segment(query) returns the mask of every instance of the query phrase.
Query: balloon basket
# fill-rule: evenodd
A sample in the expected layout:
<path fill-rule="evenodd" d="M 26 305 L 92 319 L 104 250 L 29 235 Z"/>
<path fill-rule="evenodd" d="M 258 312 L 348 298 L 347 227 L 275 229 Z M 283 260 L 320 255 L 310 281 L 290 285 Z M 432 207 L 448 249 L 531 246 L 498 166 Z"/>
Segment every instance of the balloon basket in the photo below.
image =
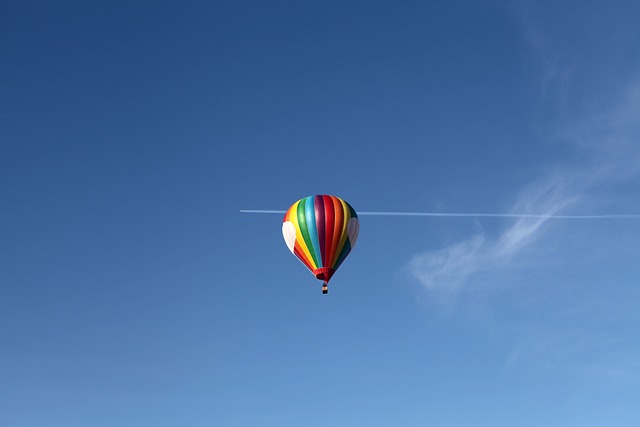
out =
<path fill-rule="evenodd" d="M 322 294 L 328 294 L 328 288 L 327 284 L 323 284 L 322 289 Z"/>

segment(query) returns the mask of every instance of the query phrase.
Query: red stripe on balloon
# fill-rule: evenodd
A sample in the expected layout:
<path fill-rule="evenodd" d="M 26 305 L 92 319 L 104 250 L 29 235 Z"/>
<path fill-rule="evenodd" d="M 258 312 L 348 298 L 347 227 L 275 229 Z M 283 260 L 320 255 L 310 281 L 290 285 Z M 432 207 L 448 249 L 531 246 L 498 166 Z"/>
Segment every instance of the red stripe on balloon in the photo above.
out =
<path fill-rule="evenodd" d="M 314 202 L 316 225 L 318 240 L 320 248 L 320 258 L 318 261 L 322 264 L 319 266 L 325 266 L 325 238 L 324 240 L 325 232 L 325 213 L 323 197 L 321 196 L 314 196 Z"/>
<path fill-rule="evenodd" d="M 325 251 L 322 253 L 326 256 L 323 259 L 323 267 L 329 267 L 332 259 L 333 251 L 334 227 L 334 208 L 332 196 L 324 195 L 321 197 L 323 198 L 325 213 Z"/>

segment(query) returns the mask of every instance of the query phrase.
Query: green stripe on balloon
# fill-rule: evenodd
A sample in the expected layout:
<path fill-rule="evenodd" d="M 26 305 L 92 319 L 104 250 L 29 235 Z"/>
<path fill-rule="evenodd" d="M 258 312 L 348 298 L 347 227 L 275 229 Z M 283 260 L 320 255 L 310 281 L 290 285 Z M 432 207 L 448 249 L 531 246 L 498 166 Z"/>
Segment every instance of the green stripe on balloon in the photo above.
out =
<path fill-rule="evenodd" d="M 348 238 L 347 238 L 338 258 L 333 268 L 336 269 L 339 267 L 346 257 L 349 254 L 351 249 L 351 245 Z"/>
<path fill-rule="evenodd" d="M 303 198 L 298 205 L 297 215 L 298 217 L 299 228 L 306 246 L 317 268 L 318 264 L 317 259 L 313 246 L 311 239 L 310 232 L 307 222 L 306 209 L 306 198 Z"/>

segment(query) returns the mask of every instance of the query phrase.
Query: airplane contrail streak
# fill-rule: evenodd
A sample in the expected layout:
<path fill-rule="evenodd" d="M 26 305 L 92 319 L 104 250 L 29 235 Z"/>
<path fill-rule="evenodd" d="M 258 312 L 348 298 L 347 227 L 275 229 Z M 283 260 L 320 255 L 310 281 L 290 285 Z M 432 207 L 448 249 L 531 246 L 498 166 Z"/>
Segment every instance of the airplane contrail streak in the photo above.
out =
<path fill-rule="evenodd" d="M 502 213 L 458 213 L 436 212 L 388 212 L 368 211 L 358 212 L 358 216 L 402 216 L 425 217 L 484 217 L 507 218 L 533 218 L 556 219 L 640 219 L 640 214 L 614 214 L 592 215 L 556 215 L 534 214 Z M 263 214 L 285 214 L 286 210 L 240 210 L 240 213 Z"/>

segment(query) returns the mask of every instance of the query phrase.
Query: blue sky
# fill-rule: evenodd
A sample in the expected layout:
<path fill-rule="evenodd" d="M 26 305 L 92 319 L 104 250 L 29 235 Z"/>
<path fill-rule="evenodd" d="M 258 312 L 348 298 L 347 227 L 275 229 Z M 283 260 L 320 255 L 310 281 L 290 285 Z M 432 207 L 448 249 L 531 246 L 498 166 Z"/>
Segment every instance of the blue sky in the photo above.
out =
<path fill-rule="evenodd" d="M 281 216 L 240 214 L 238 209 L 285 209 L 298 198 L 321 193 L 338 195 L 362 211 L 499 212 L 581 215 L 640 212 L 640 35 L 638 2 L 281 2 L 57 2 L 5 1 L 0 8 L 0 221 L 0 425 L 12 427 L 139 426 L 568 426 L 637 426 L 640 422 L 640 220 L 362 217 L 358 244 L 332 280 L 330 295 L 323 296 L 313 276 L 289 253 L 281 236 Z"/>

